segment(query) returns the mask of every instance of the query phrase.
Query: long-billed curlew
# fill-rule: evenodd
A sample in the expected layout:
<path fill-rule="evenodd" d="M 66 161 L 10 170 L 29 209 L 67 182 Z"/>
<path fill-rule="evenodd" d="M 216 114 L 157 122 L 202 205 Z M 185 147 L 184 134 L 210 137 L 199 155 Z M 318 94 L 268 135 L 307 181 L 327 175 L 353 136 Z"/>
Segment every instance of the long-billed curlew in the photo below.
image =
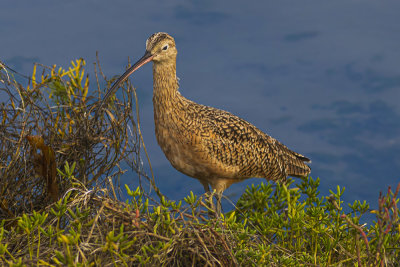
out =
<path fill-rule="evenodd" d="M 303 162 L 311 162 L 307 157 L 292 151 L 248 122 L 226 111 L 198 104 L 183 97 L 178 90 L 178 79 L 176 75 L 176 61 L 177 51 L 174 39 L 166 33 L 159 32 L 150 36 L 146 42 L 146 53 L 117 80 L 106 94 L 100 106 L 100 109 L 113 92 L 134 72 L 146 63 L 153 61 L 153 96 L 155 131 L 157 142 L 174 168 L 183 173 L 200 181 L 203 185 L 206 192 L 210 192 L 209 185 L 216 191 L 217 205 L 217 214 L 221 208 L 220 199 L 224 190 L 232 184 L 252 177 L 265 178 L 269 180 L 284 180 L 287 176 L 304 177 L 309 175 L 310 167 Z"/>

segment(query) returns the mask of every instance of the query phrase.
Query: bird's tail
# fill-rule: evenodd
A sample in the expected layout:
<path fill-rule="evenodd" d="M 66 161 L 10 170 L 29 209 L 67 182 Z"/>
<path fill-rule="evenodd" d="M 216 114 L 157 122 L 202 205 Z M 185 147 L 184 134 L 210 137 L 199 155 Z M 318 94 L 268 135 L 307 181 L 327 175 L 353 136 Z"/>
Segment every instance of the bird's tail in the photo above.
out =
<path fill-rule="evenodd" d="M 307 162 L 311 162 L 309 159 L 301 155 L 303 157 L 292 160 L 291 164 L 288 167 L 288 174 L 289 176 L 298 177 L 306 177 L 310 174 L 311 170 L 310 166 L 304 163 Z"/>
<path fill-rule="evenodd" d="M 303 155 L 290 150 L 285 146 L 281 144 L 282 145 L 281 150 L 282 148 L 284 161 L 286 164 L 286 172 L 288 176 L 297 177 L 306 177 L 310 174 L 311 170 L 310 166 L 309 166 L 305 163 L 311 163 L 311 160 Z"/>

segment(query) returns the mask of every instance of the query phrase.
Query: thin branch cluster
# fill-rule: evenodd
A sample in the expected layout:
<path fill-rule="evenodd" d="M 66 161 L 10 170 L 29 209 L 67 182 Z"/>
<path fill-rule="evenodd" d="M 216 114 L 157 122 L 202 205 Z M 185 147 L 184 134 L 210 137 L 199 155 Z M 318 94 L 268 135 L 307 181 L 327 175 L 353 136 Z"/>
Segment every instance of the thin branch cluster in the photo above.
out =
<path fill-rule="evenodd" d="M 137 104 L 133 97 L 134 89 L 130 84 L 121 89 L 119 97 L 114 99 L 102 110 L 97 110 L 104 90 L 99 84 L 110 85 L 110 81 L 103 75 L 98 60 L 95 65 L 97 90 L 89 89 L 89 78 L 84 73 L 85 60 L 79 59 L 67 70 L 53 66 L 35 65 L 33 73 L 29 80 L 10 69 L 0 62 L 0 197 L 0 219 L 10 219 L 23 213 L 39 210 L 62 196 L 73 184 L 75 179 L 88 188 L 93 188 L 98 185 L 105 187 L 119 184 L 118 178 L 123 171 L 120 165 L 123 161 L 142 176 L 147 176 L 142 171 L 140 156 L 140 140 L 134 115 L 131 108 Z M 73 176 L 66 178 L 58 170 L 63 170 L 66 163 L 75 164 Z M 16 81 L 22 80 L 26 87 Z M 98 77 L 102 77 L 104 81 L 100 82 Z M 33 138 L 36 142 L 30 143 Z M 115 191 L 111 190 L 116 197 Z"/>

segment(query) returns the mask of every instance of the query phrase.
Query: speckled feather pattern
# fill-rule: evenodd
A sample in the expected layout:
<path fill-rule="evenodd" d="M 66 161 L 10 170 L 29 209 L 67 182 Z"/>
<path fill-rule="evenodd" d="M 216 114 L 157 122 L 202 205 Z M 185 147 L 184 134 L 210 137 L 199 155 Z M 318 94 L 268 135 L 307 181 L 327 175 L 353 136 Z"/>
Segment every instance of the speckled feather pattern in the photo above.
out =
<path fill-rule="evenodd" d="M 299 177 L 306 176 L 310 173 L 310 167 L 304 162 L 311 162 L 308 158 L 289 149 L 275 139 L 269 136 L 248 122 L 226 111 L 198 104 L 183 97 L 178 90 L 178 80 L 176 76 L 176 55 L 169 60 L 154 62 L 153 67 L 153 79 L 154 84 L 153 95 L 155 130 L 158 143 L 172 165 L 178 170 L 189 176 L 199 179 L 206 189 L 209 185 L 218 192 L 222 192 L 232 184 L 253 177 L 265 178 L 269 180 L 284 180 L 288 176 L 295 176 Z M 158 33 L 151 36 L 146 43 L 146 48 L 148 52 L 165 39 L 174 40 L 168 34 Z"/>

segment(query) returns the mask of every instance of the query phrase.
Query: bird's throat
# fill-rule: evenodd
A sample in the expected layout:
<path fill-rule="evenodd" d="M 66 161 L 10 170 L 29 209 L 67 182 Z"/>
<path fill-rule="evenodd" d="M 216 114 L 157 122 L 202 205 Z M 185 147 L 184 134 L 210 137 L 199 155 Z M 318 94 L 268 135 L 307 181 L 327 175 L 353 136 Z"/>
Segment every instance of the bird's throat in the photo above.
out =
<path fill-rule="evenodd" d="M 170 64 L 166 63 L 153 63 L 153 99 L 154 107 L 161 106 L 165 109 L 169 108 L 173 108 L 178 92 L 178 81 L 176 75 L 176 64 Z"/>

